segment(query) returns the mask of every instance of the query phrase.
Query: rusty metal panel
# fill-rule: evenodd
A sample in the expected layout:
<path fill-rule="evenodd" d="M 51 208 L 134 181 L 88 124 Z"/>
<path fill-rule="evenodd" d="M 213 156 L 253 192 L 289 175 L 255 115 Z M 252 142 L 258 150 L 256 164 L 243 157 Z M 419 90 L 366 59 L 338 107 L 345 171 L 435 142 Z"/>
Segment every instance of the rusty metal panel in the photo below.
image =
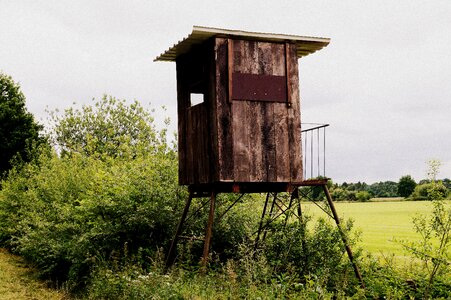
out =
<path fill-rule="evenodd" d="M 232 86 L 232 99 L 235 100 L 261 101 L 282 102 L 287 102 L 287 81 L 286 76 L 284 76 L 253 74 L 233 73 L 232 78 L 233 85 Z"/>

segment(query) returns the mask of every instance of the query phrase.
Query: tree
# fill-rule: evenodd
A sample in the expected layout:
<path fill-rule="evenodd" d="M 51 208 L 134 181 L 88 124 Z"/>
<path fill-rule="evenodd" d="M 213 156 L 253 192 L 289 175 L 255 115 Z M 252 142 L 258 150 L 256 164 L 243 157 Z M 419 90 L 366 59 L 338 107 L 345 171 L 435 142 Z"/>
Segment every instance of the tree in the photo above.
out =
<path fill-rule="evenodd" d="M 429 159 L 431 160 L 427 161 L 428 166 L 427 175 L 428 179 L 432 182 L 436 182 L 437 180 L 437 176 L 439 172 L 440 168 L 442 164 L 440 160 L 436 159 Z"/>
<path fill-rule="evenodd" d="M 25 105 L 25 97 L 20 88 L 19 84 L 13 81 L 12 77 L 0 72 L 0 180 L 12 166 L 12 159 L 15 158 L 25 162 L 31 160 L 32 154 L 31 149 L 38 144 L 42 143 L 45 139 L 38 134 L 44 128 L 35 122 L 32 114 L 27 111 Z"/>
<path fill-rule="evenodd" d="M 123 100 L 119 100 L 105 94 L 101 100 L 94 100 L 94 105 L 85 105 L 80 109 L 68 108 L 61 116 L 56 112 L 50 112 L 54 127 L 52 134 L 52 139 L 58 149 L 63 155 L 69 153 L 79 153 L 88 156 L 118 158 L 136 157 L 140 153 L 151 153 L 162 150 L 166 152 L 168 145 L 166 139 L 167 127 L 158 132 L 155 127 L 153 117 L 136 101 L 129 105 Z M 169 124 L 168 118 L 165 125 Z"/>
<path fill-rule="evenodd" d="M 398 183 L 398 192 L 399 196 L 407 198 L 408 197 L 412 194 L 415 189 L 416 185 L 416 183 L 409 174 L 401 177 Z"/>
<path fill-rule="evenodd" d="M 398 185 L 398 183 L 391 181 L 387 181 L 383 182 L 379 182 L 371 184 L 368 189 L 369 193 L 374 197 L 397 197 L 398 195 L 397 191 Z"/>
<path fill-rule="evenodd" d="M 428 167 L 427 172 L 428 180 L 420 181 L 420 184 L 417 185 L 412 195 L 413 198 L 419 200 L 437 200 L 446 198 L 449 192 L 447 188 L 442 181 L 436 179 L 439 172 L 441 164 L 442 164 L 440 160 L 432 159 L 427 162 Z"/>

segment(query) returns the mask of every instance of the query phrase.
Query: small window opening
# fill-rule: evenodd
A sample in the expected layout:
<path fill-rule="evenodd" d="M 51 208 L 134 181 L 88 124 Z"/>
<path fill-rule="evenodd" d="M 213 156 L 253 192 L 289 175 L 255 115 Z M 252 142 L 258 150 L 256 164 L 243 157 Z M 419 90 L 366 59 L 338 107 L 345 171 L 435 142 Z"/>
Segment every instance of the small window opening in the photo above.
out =
<path fill-rule="evenodd" d="M 204 102 L 204 94 L 202 93 L 191 93 L 190 96 L 190 100 L 191 106 L 195 106 L 196 105 Z"/>

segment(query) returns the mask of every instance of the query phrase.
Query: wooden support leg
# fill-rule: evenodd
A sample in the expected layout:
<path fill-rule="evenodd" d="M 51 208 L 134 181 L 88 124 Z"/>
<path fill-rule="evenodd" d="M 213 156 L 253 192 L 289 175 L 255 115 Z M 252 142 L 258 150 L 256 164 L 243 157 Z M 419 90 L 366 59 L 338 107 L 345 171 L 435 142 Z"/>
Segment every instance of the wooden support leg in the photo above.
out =
<path fill-rule="evenodd" d="M 327 200 L 329 206 L 333 215 L 335 221 L 338 228 L 347 253 L 352 265 L 353 265 L 354 272 L 357 278 L 360 282 L 362 288 L 365 288 L 364 282 L 358 267 L 354 259 L 354 257 L 350 247 L 348 243 L 347 238 L 344 232 L 341 227 L 339 218 L 334 205 L 328 189 L 327 185 L 323 185 L 323 189 L 325 193 Z"/>
<path fill-rule="evenodd" d="M 271 219 L 272 220 L 274 216 L 274 209 L 277 199 L 277 193 L 274 193 L 274 196 L 272 204 L 270 210 L 269 215 Z M 267 230 L 265 229 L 263 234 L 262 241 L 265 241 L 267 233 Z"/>
<path fill-rule="evenodd" d="M 294 199 L 299 199 L 298 193 L 298 189 L 297 188 L 291 193 L 290 197 L 290 201 L 288 206 L 286 210 L 288 213 L 285 214 L 286 217 L 284 222 L 284 226 L 285 228 L 289 217 L 289 213 L 292 207 Z"/>
<path fill-rule="evenodd" d="M 254 251 L 257 249 L 260 236 L 261 231 L 263 226 L 264 218 L 266 214 L 267 205 L 269 201 L 269 199 L 270 193 L 267 193 L 265 202 L 261 218 L 259 226 L 257 233 L 257 237 L 256 238 L 254 247 Z"/>
<path fill-rule="evenodd" d="M 188 213 L 193 196 L 192 192 L 190 192 L 189 197 L 186 203 L 179 223 L 177 227 L 176 232 L 172 241 L 171 244 L 167 257 L 166 262 L 166 268 L 169 268 L 174 262 L 175 258 L 175 254 L 178 238 L 180 235 L 182 231 L 184 222 Z"/>
<path fill-rule="evenodd" d="M 210 248 L 210 242 L 212 234 L 212 230 L 214 221 L 215 203 L 216 194 L 214 191 L 211 193 L 210 202 L 210 208 L 208 221 L 206 229 L 203 253 L 201 264 L 202 268 L 201 272 L 205 274 L 207 265 Z"/>
<path fill-rule="evenodd" d="M 299 199 L 298 204 L 297 211 L 299 220 L 302 222 L 303 222 L 303 215 L 301 203 L 301 199 Z"/>

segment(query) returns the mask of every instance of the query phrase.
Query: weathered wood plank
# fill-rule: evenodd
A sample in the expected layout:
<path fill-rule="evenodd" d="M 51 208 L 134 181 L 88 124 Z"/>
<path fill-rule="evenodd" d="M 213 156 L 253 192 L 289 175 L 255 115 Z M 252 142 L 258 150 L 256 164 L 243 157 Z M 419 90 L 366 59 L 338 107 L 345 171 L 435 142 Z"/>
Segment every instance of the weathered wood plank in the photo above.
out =
<path fill-rule="evenodd" d="M 204 155 L 203 142 L 204 136 L 203 138 L 202 121 L 202 104 L 199 104 L 194 107 L 192 107 L 194 128 L 193 135 L 193 143 L 195 144 L 193 156 L 193 162 L 197 168 L 197 177 L 195 180 L 196 183 L 201 183 L 204 179 L 204 170 L 205 168 L 204 163 L 205 159 Z"/>
<path fill-rule="evenodd" d="M 275 135 L 276 169 L 276 174 L 277 182 L 290 182 L 290 160 L 289 151 L 290 153 L 289 144 L 288 121 L 288 109 L 286 103 L 274 103 L 274 115 Z"/>
<path fill-rule="evenodd" d="M 285 60 L 285 70 L 288 74 L 291 67 L 290 65 L 291 61 L 291 56 L 289 43 L 285 43 L 284 48 L 285 56 L 284 54 Z M 291 107 L 292 103 L 292 91 L 290 81 L 290 80 L 287 76 L 287 84 L 286 82 L 287 88 L 287 103 L 288 107 Z"/>
<path fill-rule="evenodd" d="M 301 137 L 300 101 L 299 88 L 298 62 L 296 55 L 296 44 L 287 44 L 290 61 L 286 64 L 289 67 L 287 76 L 290 87 L 290 92 L 291 106 L 288 110 L 288 126 L 289 136 L 291 180 L 293 182 L 299 182 L 303 180 L 302 160 Z"/>
<path fill-rule="evenodd" d="M 266 182 L 275 182 L 277 178 L 276 175 L 276 166 L 275 137 L 274 114 L 274 105 L 270 104 L 271 105 L 262 105 L 262 113 L 263 120 L 262 133 L 263 157 L 266 176 Z"/>
<path fill-rule="evenodd" d="M 258 45 L 258 59 L 256 62 L 258 65 L 257 74 L 270 75 L 276 75 L 274 74 L 273 73 L 273 62 L 272 43 L 263 42 L 259 42 Z"/>
<path fill-rule="evenodd" d="M 275 127 L 274 132 L 275 136 L 276 178 L 277 182 L 290 182 L 290 162 L 289 155 L 288 122 L 288 112 L 286 103 L 273 103 L 274 111 L 274 125 Z M 284 44 L 271 43 L 271 47 L 272 75 L 286 76 L 285 46 Z"/>
<path fill-rule="evenodd" d="M 232 78 L 233 78 L 234 58 L 234 44 L 233 39 L 228 38 L 230 39 L 227 39 L 227 63 L 228 73 L 227 71 L 228 77 L 228 100 L 230 104 L 232 100 L 233 81 Z"/>
<path fill-rule="evenodd" d="M 264 171 L 263 159 L 262 136 L 261 126 L 263 122 L 262 117 L 259 113 L 262 105 L 266 103 L 248 101 L 247 122 L 244 124 L 247 128 L 249 136 L 249 181 L 254 182 L 261 182 L 265 181 L 266 175 Z M 244 63 L 243 73 L 252 74 L 261 74 L 259 69 L 260 53 L 259 43 L 242 41 L 244 50 L 246 55 L 246 60 Z"/>
<path fill-rule="evenodd" d="M 207 135 L 209 136 L 208 147 L 208 152 L 210 153 L 209 160 L 209 182 L 215 182 L 219 181 L 219 174 L 218 131 L 218 124 L 217 120 L 218 112 L 216 98 L 216 48 L 215 39 L 208 40 L 208 63 L 206 69 L 208 72 L 208 85 L 207 92 L 205 96 L 206 102 L 207 118 L 206 123 Z"/>
<path fill-rule="evenodd" d="M 209 143 L 209 139 L 207 127 L 208 127 L 207 119 L 207 115 L 205 103 L 202 104 L 201 113 L 201 131 L 200 135 L 201 139 L 201 157 L 203 161 L 203 165 L 202 167 L 203 171 L 201 179 L 201 183 L 205 183 L 209 181 L 210 167 L 209 161 L 210 159 L 210 153 L 208 145 Z"/>
<path fill-rule="evenodd" d="M 261 113 L 261 107 L 267 104 L 260 102 L 249 102 L 249 118 L 248 122 L 249 126 L 249 134 L 251 138 L 250 151 L 250 173 L 250 182 L 262 182 L 267 178 L 263 163 L 263 150 L 262 137 L 263 119 Z"/>
<path fill-rule="evenodd" d="M 267 150 L 273 148 L 274 135 L 274 131 L 272 129 L 272 105 L 271 101 L 266 103 L 260 103 L 258 113 L 259 111 L 259 132 L 260 138 L 255 141 L 261 144 L 257 146 L 261 153 L 256 153 L 256 155 L 260 156 L 262 161 L 262 181 L 266 182 L 270 180 L 270 170 L 275 162 L 275 159 L 272 155 L 276 153 L 271 150 Z M 258 60 L 256 61 L 258 74 L 268 75 L 272 75 L 272 71 L 273 67 L 272 62 L 272 50 L 271 43 L 259 42 L 258 47 Z"/>
<path fill-rule="evenodd" d="M 250 164 L 249 143 L 250 136 L 249 135 L 248 117 L 249 105 L 247 101 L 234 101 L 232 105 L 233 123 L 234 143 L 233 147 L 234 151 L 233 161 L 234 159 L 234 177 L 235 181 L 242 182 L 246 182 L 250 180 L 249 168 Z"/>
<path fill-rule="evenodd" d="M 285 76 L 286 76 L 285 57 L 285 48 L 283 44 L 271 43 L 272 52 L 273 66 L 273 70 L 272 75 Z"/>
<path fill-rule="evenodd" d="M 187 166 L 186 153 L 187 148 L 186 137 L 186 123 L 187 115 L 186 108 L 189 94 L 184 84 L 185 80 L 183 62 L 179 60 L 176 65 L 177 67 L 177 100 L 178 122 L 178 147 L 179 169 L 179 184 L 183 185 L 188 183 L 186 170 Z"/>
<path fill-rule="evenodd" d="M 216 59 L 215 78 L 215 99 L 217 110 L 216 122 L 217 126 L 218 152 L 218 166 L 219 170 L 218 175 L 220 181 L 232 181 L 234 178 L 233 143 L 233 132 L 232 119 L 231 104 L 228 100 L 228 84 L 229 80 L 228 73 L 228 50 L 227 39 L 221 38 L 215 38 L 215 55 Z"/>
<path fill-rule="evenodd" d="M 186 177 L 188 183 L 192 183 L 194 182 L 194 178 L 193 173 L 194 173 L 193 166 L 193 144 L 191 143 L 192 137 L 192 119 L 191 115 L 188 110 L 187 115 L 185 129 L 185 134 L 187 142 L 186 153 L 186 162 L 185 160 L 187 170 Z"/>
<path fill-rule="evenodd" d="M 212 159 L 211 158 L 212 154 L 211 147 L 211 143 L 209 125 L 210 123 L 208 117 L 208 112 L 206 106 L 204 106 L 203 109 L 203 123 L 202 127 L 203 129 L 202 136 L 204 137 L 203 142 L 203 146 L 204 151 L 203 156 L 206 158 L 204 159 L 205 163 L 204 174 L 205 174 L 203 183 L 212 182 L 213 167 L 211 163 Z"/>
<path fill-rule="evenodd" d="M 234 157 L 234 180 L 240 182 L 247 182 L 250 180 L 251 158 L 252 138 L 250 135 L 251 128 L 250 123 L 250 105 L 249 101 L 233 101 L 232 108 L 233 125 Z M 257 49 L 256 42 L 240 41 L 234 41 L 234 57 L 235 63 L 233 67 L 234 72 L 247 74 L 252 73 L 256 74 L 256 70 Z"/>

